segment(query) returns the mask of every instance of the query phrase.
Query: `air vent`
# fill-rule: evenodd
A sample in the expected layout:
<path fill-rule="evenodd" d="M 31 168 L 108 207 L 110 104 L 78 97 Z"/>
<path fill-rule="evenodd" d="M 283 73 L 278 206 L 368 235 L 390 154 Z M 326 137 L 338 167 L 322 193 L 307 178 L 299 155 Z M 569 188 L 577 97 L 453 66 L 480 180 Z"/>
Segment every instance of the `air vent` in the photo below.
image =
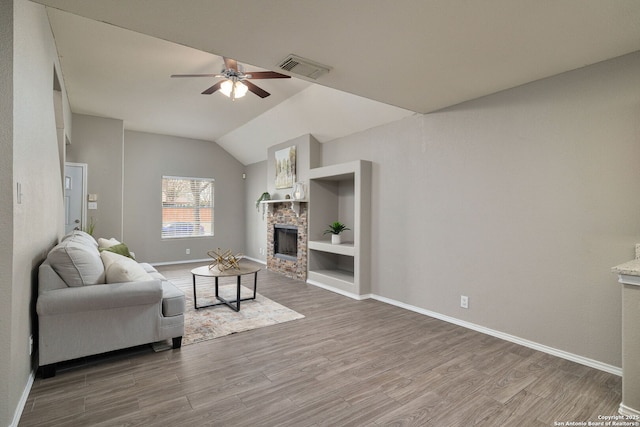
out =
<path fill-rule="evenodd" d="M 300 57 L 296 55 L 290 54 L 278 65 L 279 68 L 289 72 L 313 79 L 315 80 L 322 75 L 328 73 L 331 68 L 313 61 Z"/>

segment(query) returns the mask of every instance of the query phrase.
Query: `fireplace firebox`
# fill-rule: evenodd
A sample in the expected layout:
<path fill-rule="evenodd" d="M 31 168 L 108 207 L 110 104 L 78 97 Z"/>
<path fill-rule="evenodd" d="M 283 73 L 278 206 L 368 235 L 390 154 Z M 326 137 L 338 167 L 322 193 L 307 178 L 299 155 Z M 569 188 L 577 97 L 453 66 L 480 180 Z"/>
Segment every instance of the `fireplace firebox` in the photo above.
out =
<path fill-rule="evenodd" d="M 297 261 L 298 237 L 298 226 L 293 225 L 274 224 L 274 256 L 277 258 L 294 261 Z"/>

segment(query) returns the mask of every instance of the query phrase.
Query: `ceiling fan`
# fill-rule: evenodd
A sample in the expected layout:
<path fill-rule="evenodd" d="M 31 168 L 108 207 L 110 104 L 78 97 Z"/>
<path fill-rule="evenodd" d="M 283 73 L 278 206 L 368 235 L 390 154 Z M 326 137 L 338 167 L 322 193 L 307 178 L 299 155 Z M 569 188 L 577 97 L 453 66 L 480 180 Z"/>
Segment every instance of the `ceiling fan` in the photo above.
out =
<path fill-rule="evenodd" d="M 224 57 L 223 56 L 225 67 L 219 74 L 187 74 L 171 75 L 172 78 L 179 77 L 212 77 L 223 78 L 224 80 L 219 81 L 209 88 L 202 92 L 202 94 L 209 95 L 219 90 L 224 94 L 233 100 L 244 96 L 248 90 L 262 98 L 265 98 L 271 94 L 248 80 L 257 79 L 291 78 L 290 76 L 271 71 L 253 72 L 245 73 L 241 65 L 239 65 L 236 60 Z"/>

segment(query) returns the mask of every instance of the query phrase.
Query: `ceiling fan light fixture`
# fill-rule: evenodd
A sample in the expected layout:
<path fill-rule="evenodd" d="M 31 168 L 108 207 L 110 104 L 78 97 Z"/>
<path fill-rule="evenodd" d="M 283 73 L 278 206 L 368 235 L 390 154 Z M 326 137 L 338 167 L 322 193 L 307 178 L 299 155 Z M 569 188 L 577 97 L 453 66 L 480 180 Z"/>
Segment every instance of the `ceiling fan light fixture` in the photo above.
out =
<path fill-rule="evenodd" d="M 235 94 L 237 98 L 239 98 L 245 96 L 248 90 L 247 86 L 241 82 L 236 82 L 235 85 Z"/>
<path fill-rule="evenodd" d="M 226 80 L 222 83 L 220 87 L 220 91 L 226 96 L 232 99 L 232 100 L 243 97 L 247 94 L 248 88 L 246 85 L 239 81 Z"/>

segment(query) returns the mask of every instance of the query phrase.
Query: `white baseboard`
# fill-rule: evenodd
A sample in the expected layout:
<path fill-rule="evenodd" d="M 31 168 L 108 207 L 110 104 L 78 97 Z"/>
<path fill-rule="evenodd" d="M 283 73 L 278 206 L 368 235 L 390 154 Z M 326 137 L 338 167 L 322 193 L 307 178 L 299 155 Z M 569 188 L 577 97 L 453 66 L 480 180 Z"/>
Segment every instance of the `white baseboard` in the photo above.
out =
<path fill-rule="evenodd" d="M 371 293 L 371 298 L 386 303 L 435 318 L 492 336 L 549 354 L 606 372 L 622 377 L 622 369 L 618 367 L 558 349 L 554 348 L 509 334 L 481 326 L 462 320 L 435 312 L 380 296 Z"/>
<path fill-rule="evenodd" d="M 209 263 L 213 260 L 210 258 L 206 258 L 208 259 L 202 259 L 186 260 L 178 261 L 160 262 L 156 262 L 150 263 L 151 265 L 156 266 L 171 265 L 178 264 L 199 263 L 203 262 L 204 263 Z"/>
<path fill-rule="evenodd" d="M 630 417 L 632 418 L 627 421 L 635 421 L 638 419 L 635 417 L 640 417 L 640 411 L 629 407 L 621 403 L 618 410 L 619 414 L 620 414 L 626 417 Z"/>
<path fill-rule="evenodd" d="M 36 371 L 34 369 L 30 374 L 28 378 L 27 384 L 26 384 L 21 397 L 16 408 L 13 419 L 9 427 L 17 427 L 19 423 L 21 416 L 23 412 L 35 378 Z"/>
<path fill-rule="evenodd" d="M 207 263 L 207 264 L 212 262 L 212 258 L 208 258 L 204 259 L 186 260 L 178 261 L 158 262 L 149 263 L 154 266 L 172 265 L 177 264 L 200 263 Z M 266 265 L 266 262 L 261 260 L 245 256 L 244 258 L 261 264 Z"/>
<path fill-rule="evenodd" d="M 538 343 L 499 331 L 488 328 L 469 322 L 428 310 L 374 294 L 369 294 L 359 295 L 348 292 L 307 279 L 307 283 L 339 294 L 356 300 L 373 299 L 418 313 L 454 324 L 511 342 L 571 361 L 622 377 L 622 368 L 607 364 L 588 358 Z"/>

